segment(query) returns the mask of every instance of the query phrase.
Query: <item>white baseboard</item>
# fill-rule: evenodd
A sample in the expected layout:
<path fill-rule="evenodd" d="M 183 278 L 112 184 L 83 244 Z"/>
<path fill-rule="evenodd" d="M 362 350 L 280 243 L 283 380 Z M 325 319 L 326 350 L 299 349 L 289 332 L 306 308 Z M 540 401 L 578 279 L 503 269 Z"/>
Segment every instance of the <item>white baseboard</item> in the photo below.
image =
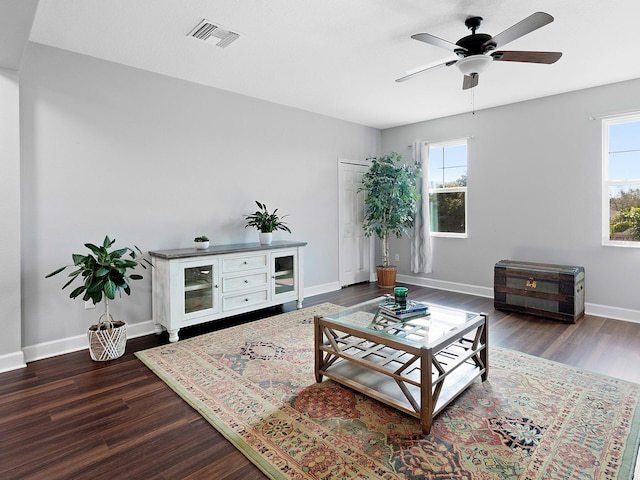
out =
<path fill-rule="evenodd" d="M 135 338 L 155 333 L 155 323 L 151 320 L 147 321 L 129 325 L 127 325 L 127 338 Z"/>
<path fill-rule="evenodd" d="M 88 339 L 86 334 L 29 346 L 23 348 L 25 362 L 29 362 L 73 352 L 88 349 Z M 154 324 L 152 319 L 144 322 L 133 324 L 127 324 L 127 338 L 134 338 L 154 333 Z"/>
<path fill-rule="evenodd" d="M 340 282 L 334 282 L 326 284 L 305 288 L 304 293 L 305 298 L 314 296 L 339 290 L 341 289 Z"/>
<path fill-rule="evenodd" d="M 452 282 L 443 281 L 420 277 L 415 277 L 407 275 L 398 275 L 397 280 L 402 283 L 461 293 L 490 298 L 494 297 L 493 287 L 482 287 Z M 636 323 L 640 323 L 640 310 L 634 310 L 589 303 L 585 303 L 585 313 L 591 315 L 603 317 Z"/>
<path fill-rule="evenodd" d="M 69 353 L 88 349 L 88 339 L 86 334 L 66 338 L 23 347 L 23 351 L 8 355 L 0 356 L 0 372 L 26 367 L 26 363 Z M 155 328 L 152 320 L 142 322 L 133 324 L 127 324 L 127 338 L 134 338 L 155 333 Z M 305 289 L 305 296 L 312 296 L 340 289 L 339 282 L 322 285 L 316 287 Z"/>
<path fill-rule="evenodd" d="M 21 351 L 0 355 L 0 373 L 18 369 L 26 367 L 26 363 L 24 357 L 23 351 Z"/>
<path fill-rule="evenodd" d="M 24 347 L 22 352 L 16 352 L 0 356 L 0 372 L 23 368 L 30 362 L 81 350 L 88 349 L 88 340 L 86 334 Z M 493 288 L 457 283 L 407 275 L 398 275 L 397 280 L 401 283 L 472 295 L 489 298 L 493 298 Z M 636 323 L 640 323 L 640 311 L 596 304 L 586 303 L 585 310 L 587 314 Z M 153 320 L 149 320 L 144 322 L 127 325 L 127 338 L 134 338 L 155 333 Z M 307 288 L 304 292 L 306 297 L 310 297 L 339 290 L 341 289 L 339 281 Z"/>
<path fill-rule="evenodd" d="M 411 284 L 421 286 L 442 290 L 473 295 L 482 297 L 493 298 L 493 288 L 482 287 L 465 284 L 420 277 L 415 277 L 407 275 L 397 275 L 397 281 L 401 283 Z"/>
<path fill-rule="evenodd" d="M 85 334 L 42 343 L 24 347 L 23 350 L 26 362 L 31 362 L 42 359 L 56 356 L 81 350 L 88 349 L 88 342 L 87 335 Z"/>
<path fill-rule="evenodd" d="M 585 313 L 591 315 L 603 317 L 635 323 L 640 323 L 640 311 L 596 304 L 589 303 L 585 303 Z"/>

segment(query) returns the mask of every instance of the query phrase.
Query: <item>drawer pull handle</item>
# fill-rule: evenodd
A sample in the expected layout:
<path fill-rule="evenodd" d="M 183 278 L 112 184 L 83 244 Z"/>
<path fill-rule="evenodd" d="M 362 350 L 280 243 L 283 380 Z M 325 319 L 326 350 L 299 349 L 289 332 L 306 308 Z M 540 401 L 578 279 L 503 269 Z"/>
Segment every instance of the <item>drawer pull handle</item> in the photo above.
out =
<path fill-rule="evenodd" d="M 249 264 L 248 263 L 246 260 L 242 263 L 245 265 Z"/>
<path fill-rule="evenodd" d="M 534 281 L 533 277 L 530 277 L 526 282 L 526 287 L 530 287 L 531 288 L 536 289 L 537 285 L 535 279 Z"/>
<path fill-rule="evenodd" d="M 250 300 L 247 298 L 245 298 L 245 302 L 248 302 Z"/>
<path fill-rule="evenodd" d="M 246 279 L 245 278 L 244 283 L 249 283 L 248 279 Z"/>

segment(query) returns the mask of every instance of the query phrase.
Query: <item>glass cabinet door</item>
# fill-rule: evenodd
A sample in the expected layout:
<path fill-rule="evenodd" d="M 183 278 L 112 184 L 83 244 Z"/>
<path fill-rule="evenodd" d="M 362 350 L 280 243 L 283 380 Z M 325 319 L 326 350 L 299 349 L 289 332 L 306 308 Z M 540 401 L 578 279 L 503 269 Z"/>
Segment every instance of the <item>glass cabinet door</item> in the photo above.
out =
<path fill-rule="evenodd" d="M 291 297 L 295 298 L 297 290 L 297 274 L 296 255 L 292 252 L 285 252 L 281 253 L 276 253 L 272 254 L 273 283 L 273 295 L 275 299 L 280 296 L 285 297 Z"/>
<path fill-rule="evenodd" d="M 183 312 L 185 316 L 196 316 L 203 313 L 211 313 L 217 311 L 217 301 L 215 289 L 217 288 L 217 262 L 212 262 L 201 261 L 199 262 L 189 262 L 183 266 L 184 310 Z"/>

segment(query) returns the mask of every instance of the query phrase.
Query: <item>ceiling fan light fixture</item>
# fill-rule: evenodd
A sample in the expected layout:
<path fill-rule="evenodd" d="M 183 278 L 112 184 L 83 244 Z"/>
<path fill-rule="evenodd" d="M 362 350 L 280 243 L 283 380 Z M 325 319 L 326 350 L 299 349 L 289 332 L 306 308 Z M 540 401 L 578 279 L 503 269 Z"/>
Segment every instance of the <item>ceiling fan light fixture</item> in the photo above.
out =
<path fill-rule="evenodd" d="M 493 60 L 494 59 L 490 56 L 482 54 L 475 55 L 471 55 L 457 61 L 456 65 L 463 74 L 467 76 L 473 76 L 478 75 L 485 71 L 486 69 Z"/>

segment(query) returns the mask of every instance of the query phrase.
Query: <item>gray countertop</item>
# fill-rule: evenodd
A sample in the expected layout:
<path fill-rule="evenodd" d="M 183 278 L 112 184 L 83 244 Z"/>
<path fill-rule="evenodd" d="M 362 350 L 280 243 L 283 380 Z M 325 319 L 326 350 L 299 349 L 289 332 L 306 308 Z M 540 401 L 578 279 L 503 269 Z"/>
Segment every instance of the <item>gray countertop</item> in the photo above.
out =
<path fill-rule="evenodd" d="M 238 253 L 265 250 L 288 248 L 299 247 L 307 245 L 307 242 L 288 241 L 282 240 L 280 241 L 274 241 L 268 245 L 263 245 L 258 242 L 250 243 L 243 243 L 223 245 L 212 245 L 206 249 L 189 248 L 149 251 L 149 256 L 170 259 L 197 257 L 233 253 Z"/>

